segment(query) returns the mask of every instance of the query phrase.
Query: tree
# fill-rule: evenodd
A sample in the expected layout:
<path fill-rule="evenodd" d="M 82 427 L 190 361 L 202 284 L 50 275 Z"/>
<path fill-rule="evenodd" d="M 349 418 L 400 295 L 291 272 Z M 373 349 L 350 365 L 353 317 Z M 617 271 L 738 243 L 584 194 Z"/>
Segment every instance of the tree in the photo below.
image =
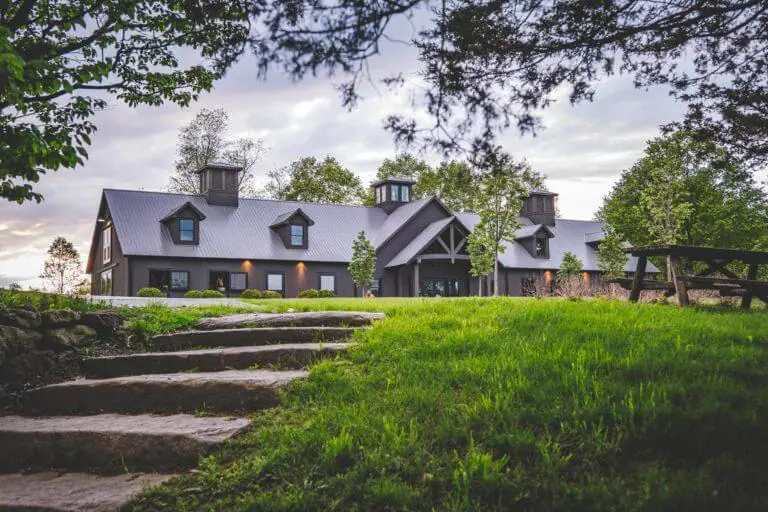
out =
<path fill-rule="evenodd" d="M 496 264 L 497 256 L 494 247 L 494 241 L 486 224 L 478 224 L 474 228 L 472 233 L 468 236 L 466 245 L 468 253 L 470 257 L 470 272 L 472 276 L 480 278 L 490 275 L 494 270 Z M 478 288 L 478 294 L 482 296 L 482 283 Z"/>
<path fill-rule="evenodd" d="M 728 152 L 711 140 L 704 141 L 687 132 L 678 132 L 649 141 L 643 157 L 629 169 L 622 172 L 621 178 L 605 198 L 597 217 L 611 225 L 620 237 L 636 246 L 673 243 L 689 245 L 752 249 L 768 230 L 768 200 L 765 193 L 756 183 L 750 172 L 729 156 Z"/>
<path fill-rule="evenodd" d="M 628 254 L 623 251 L 623 242 L 616 232 L 609 224 L 604 227 L 605 235 L 598 245 L 597 258 L 598 266 L 605 276 L 609 278 L 620 277 L 624 275 L 626 264 L 628 260 Z"/>
<path fill-rule="evenodd" d="M 62 237 L 56 237 L 47 251 L 48 257 L 44 264 L 44 268 L 42 273 L 39 277 L 57 293 L 61 295 L 72 290 L 81 284 L 83 277 L 81 267 L 80 254 L 71 242 Z"/>
<path fill-rule="evenodd" d="M 492 256 L 494 281 L 494 295 L 498 295 L 498 256 L 505 251 L 504 242 L 514 242 L 515 231 L 521 226 L 518 217 L 524 200 L 527 196 L 532 184 L 538 181 L 538 175 L 532 171 L 527 161 L 516 162 L 507 153 L 493 152 L 483 164 L 484 173 L 480 176 L 474 210 L 480 218 L 468 240 L 468 247 L 473 275 L 477 275 L 485 269 L 486 273 Z"/>
<path fill-rule="evenodd" d="M 133 107 L 140 105 L 159 105 L 165 102 L 186 106 L 203 91 L 208 91 L 242 53 L 248 38 L 250 3 L 243 0 L 179 1 L 151 0 L 81 0 L 74 2 L 51 0 L 19 0 L 0 4 L 0 198 L 21 203 L 31 200 L 40 201 L 43 197 L 32 187 L 46 172 L 83 165 L 95 126 L 91 119 L 96 111 L 106 107 L 111 96 Z M 181 61 L 196 63 L 184 67 Z"/>
<path fill-rule="evenodd" d="M 557 277 L 565 279 L 573 278 L 577 278 L 581 275 L 584 265 L 581 259 L 571 252 L 565 252 L 563 256 L 560 268 L 557 273 Z"/>
<path fill-rule="evenodd" d="M 740 151 L 746 158 L 759 159 L 768 157 L 768 59 L 762 59 L 768 39 L 768 13 L 763 0 L 678 1 L 674 0 L 599 1 L 577 0 L 482 2 L 447 2 L 435 0 L 395 0 L 384 2 L 337 1 L 329 2 L 274 2 L 259 13 L 259 26 L 266 26 L 251 37 L 262 78 L 270 69 L 281 68 L 296 80 L 322 72 L 350 75 L 340 88 L 343 105 L 353 107 L 361 97 L 360 86 L 367 80 L 368 60 L 392 45 L 378 44 L 396 38 L 388 28 L 397 19 L 420 20 L 409 42 L 418 52 L 424 86 L 414 90 L 414 102 L 425 105 L 430 121 L 390 114 L 385 124 L 399 142 L 408 144 L 416 141 L 443 152 L 463 147 L 475 153 L 492 150 L 498 133 L 513 125 L 523 132 L 539 129 L 539 112 L 552 104 L 555 91 L 566 90 L 571 103 L 593 100 L 599 81 L 613 74 L 629 75 L 638 89 L 660 86 L 670 89 L 671 95 L 689 107 L 685 124 L 705 130 Z M 383 78 L 384 84 L 401 88 L 406 82 L 401 75 Z"/>
<path fill-rule="evenodd" d="M 326 157 L 322 162 L 313 157 L 306 157 L 295 161 L 287 167 L 269 172 L 267 184 L 262 194 L 275 199 L 340 204 L 361 204 L 366 195 L 365 191 L 359 178 L 351 171 L 345 168 L 333 157 Z"/>
<path fill-rule="evenodd" d="M 353 253 L 348 269 L 356 286 L 364 289 L 369 286 L 373 279 L 376 265 L 376 251 L 373 245 L 367 238 L 364 231 L 361 231 L 353 243 Z"/>
<path fill-rule="evenodd" d="M 266 147 L 263 140 L 247 138 L 227 139 L 229 114 L 222 108 L 212 110 L 202 108 L 189 124 L 182 127 L 179 131 L 177 151 L 178 157 L 175 163 L 175 174 L 170 178 L 169 191 L 191 194 L 199 194 L 199 175 L 197 171 L 206 164 L 217 161 L 236 165 L 243 169 L 238 176 L 238 189 L 242 195 L 255 195 L 253 167 L 261 159 Z"/>
<path fill-rule="evenodd" d="M 20 291 L 22 288 L 20 284 L 16 282 L 12 282 L 8 287 L 8 290 L 13 291 Z"/>
<path fill-rule="evenodd" d="M 416 181 L 413 190 L 413 199 L 419 199 L 432 196 L 438 196 L 452 211 L 469 211 L 473 206 L 477 180 L 468 163 L 454 160 L 443 162 L 436 168 L 408 153 L 402 153 L 397 155 L 395 159 L 385 159 L 377 170 L 376 179 L 379 180 L 395 176 L 411 178 Z M 365 204 L 374 205 L 373 192 L 371 191 Z"/>

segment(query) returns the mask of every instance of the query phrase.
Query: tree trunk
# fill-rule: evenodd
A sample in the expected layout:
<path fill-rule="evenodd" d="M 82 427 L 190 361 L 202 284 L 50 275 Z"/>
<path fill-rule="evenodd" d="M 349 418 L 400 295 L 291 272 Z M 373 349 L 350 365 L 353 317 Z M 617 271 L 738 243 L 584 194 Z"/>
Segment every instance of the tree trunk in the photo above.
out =
<path fill-rule="evenodd" d="M 480 297 L 484 296 L 482 294 L 482 276 L 478 276 L 478 296 Z"/>
<path fill-rule="evenodd" d="M 493 288 L 493 296 L 496 297 L 498 296 L 498 250 L 495 255 L 494 267 Z"/>

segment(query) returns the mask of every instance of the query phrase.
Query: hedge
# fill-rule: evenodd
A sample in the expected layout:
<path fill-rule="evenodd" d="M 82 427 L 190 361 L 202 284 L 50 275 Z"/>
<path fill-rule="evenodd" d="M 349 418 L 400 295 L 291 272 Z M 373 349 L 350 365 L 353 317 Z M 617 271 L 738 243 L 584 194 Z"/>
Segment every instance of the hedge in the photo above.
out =
<path fill-rule="evenodd" d="M 185 298 L 223 298 L 224 294 L 216 290 L 189 290 L 184 295 Z"/>
<path fill-rule="evenodd" d="M 264 299 L 273 298 L 278 298 L 276 299 L 282 298 L 282 294 L 276 291 L 270 290 L 264 290 L 261 294 L 261 298 L 266 298 Z"/>
<path fill-rule="evenodd" d="M 153 287 L 145 287 L 138 290 L 136 294 L 137 297 L 165 297 L 165 293 L 163 293 L 160 289 Z"/>
<path fill-rule="evenodd" d="M 246 289 L 241 292 L 240 297 L 240 298 L 251 299 L 257 299 L 262 297 L 262 293 L 257 289 Z"/>

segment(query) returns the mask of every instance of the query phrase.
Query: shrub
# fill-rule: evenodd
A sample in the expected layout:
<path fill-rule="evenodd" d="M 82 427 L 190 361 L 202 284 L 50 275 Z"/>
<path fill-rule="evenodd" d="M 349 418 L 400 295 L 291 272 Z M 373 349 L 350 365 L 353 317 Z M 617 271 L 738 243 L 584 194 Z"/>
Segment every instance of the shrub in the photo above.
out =
<path fill-rule="evenodd" d="M 136 294 L 137 297 L 164 297 L 165 295 L 160 289 L 152 287 L 146 287 L 138 290 Z"/>
<path fill-rule="evenodd" d="M 318 298 L 320 293 L 317 289 L 308 289 L 302 291 L 298 293 L 298 297 L 301 298 Z"/>
<path fill-rule="evenodd" d="M 201 297 L 204 298 L 222 298 L 226 295 L 217 290 L 202 290 L 201 293 Z"/>
<path fill-rule="evenodd" d="M 202 298 L 202 291 L 198 290 L 189 290 L 184 294 L 184 298 Z"/>
<path fill-rule="evenodd" d="M 252 299 L 256 299 L 261 298 L 262 294 L 259 290 L 255 289 L 246 289 L 241 292 L 240 296 L 241 298 Z"/>
<path fill-rule="evenodd" d="M 261 298 L 269 299 L 274 298 L 280 299 L 283 296 L 279 292 L 271 290 L 264 290 L 261 294 Z"/>
<path fill-rule="evenodd" d="M 330 290 L 319 290 L 318 293 L 318 297 L 321 298 L 326 298 L 335 297 L 336 295 L 334 291 Z"/>

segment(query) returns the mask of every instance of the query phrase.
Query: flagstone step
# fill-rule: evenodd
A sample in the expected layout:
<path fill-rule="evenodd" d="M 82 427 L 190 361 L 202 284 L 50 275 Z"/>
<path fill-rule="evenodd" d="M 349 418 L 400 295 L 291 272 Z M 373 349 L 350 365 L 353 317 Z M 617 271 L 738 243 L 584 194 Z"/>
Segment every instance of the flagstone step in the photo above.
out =
<path fill-rule="evenodd" d="M 384 319 L 386 314 L 377 312 L 337 311 L 313 311 L 308 312 L 280 313 L 276 314 L 264 313 L 251 313 L 220 317 L 203 318 L 197 322 L 196 328 L 202 330 L 225 329 L 253 327 L 280 327 L 345 326 L 350 327 L 371 325 L 373 321 Z"/>
<path fill-rule="evenodd" d="M 16 416 L 0 416 L 0 472 L 58 469 L 73 470 L 98 470 L 102 472 L 149 471 L 160 472 L 187 469 L 195 466 L 199 457 L 216 445 L 244 430 L 250 423 L 248 419 L 225 417 L 198 417 L 182 414 L 168 416 L 102 414 L 91 416 L 62 416 L 35 418 Z"/>
<path fill-rule="evenodd" d="M 166 350 L 199 347 L 248 346 L 289 343 L 312 343 L 340 341 L 353 335 L 357 328 L 329 327 L 267 327 L 263 328 L 254 328 L 183 331 L 153 336 L 152 340 L 153 346 L 159 350 Z"/>
<path fill-rule="evenodd" d="M 350 345 L 345 343 L 307 344 L 290 344 L 204 349 L 170 352 L 139 353 L 126 355 L 89 358 L 83 361 L 82 368 L 85 375 L 91 378 L 108 378 L 121 376 L 180 372 L 193 370 L 207 372 L 269 366 L 281 369 L 299 369 L 322 357 L 330 357 L 347 349 Z"/>
<path fill-rule="evenodd" d="M 116 476 L 102 476 L 86 473 L 71 473 L 43 472 L 45 473 L 0 475 L 0 510 L 58 511 L 65 512 L 113 512 L 123 507 L 136 495 L 148 487 L 158 485 L 172 478 L 174 474 L 124 474 Z"/>
<path fill-rule="evenodd" d="M 25 410 L 30 413 L 44 415 L 70 414 L 83 415 L 110 412 L 135 414 L 152 413 L 193 413 L 201 411 L 218 412 L 248 411 L 274 406 L 278 401 L 278 390 L 292 381 L 306 376 L 308 372 L 297 370 L 276 371 L 262 370 L 231 370 L 219 372 L 200 372 L 128 376 L 106 379 L 82 379 L 46 386 L 32 390 L 26 395 Z"/>

